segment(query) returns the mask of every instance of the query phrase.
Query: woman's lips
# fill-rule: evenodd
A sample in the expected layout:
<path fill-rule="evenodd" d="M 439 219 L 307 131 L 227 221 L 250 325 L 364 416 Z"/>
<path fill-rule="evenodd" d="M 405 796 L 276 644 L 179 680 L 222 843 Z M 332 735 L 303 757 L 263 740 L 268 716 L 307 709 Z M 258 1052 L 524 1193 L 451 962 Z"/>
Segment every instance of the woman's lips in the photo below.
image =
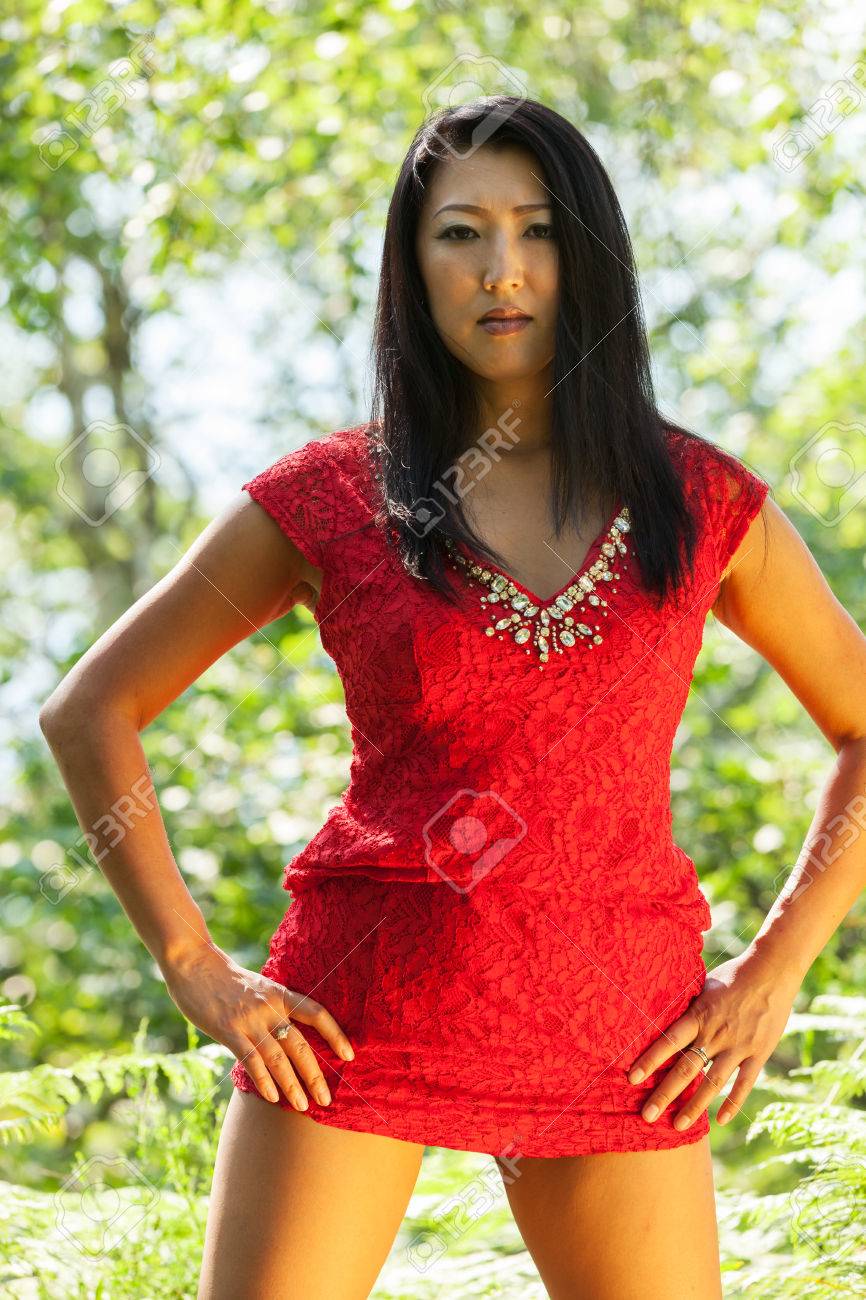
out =
<path fill-rule="evenodd" d="M 496 335 L 510 335 L 520 331 L 531 323 L 531 317 L 517 317 L 513 318 L 491 318 L 482 320 L 478 323 L 489 333 Z"/>

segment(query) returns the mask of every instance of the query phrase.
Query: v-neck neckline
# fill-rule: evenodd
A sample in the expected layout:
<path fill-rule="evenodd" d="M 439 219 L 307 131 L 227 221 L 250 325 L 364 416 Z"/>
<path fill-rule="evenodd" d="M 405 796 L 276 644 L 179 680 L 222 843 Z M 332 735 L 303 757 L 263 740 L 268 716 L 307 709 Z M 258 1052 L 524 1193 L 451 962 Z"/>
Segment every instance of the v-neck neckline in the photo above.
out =
<path fill-rule="evenodd" d="M 623 512 L 623 502 L 618 502 L 616 508 L 591 543 L 579 570 L 571 575 L 561 588 L 544 600 L 511 575 L 475 552 L 464 541 L 458 539 L 456 544 L 469 560 L 492 573 L 501 577 L 530 599 L 539 609 L 549 607 L 582 577 L 586 574 L 591 567 L 605 541 L 612 540 L 610 535 L 616 520 Z"/>
<path fill-rule="evenodd" d="M 499 576 L 528 598 L 535 605 L 540 609 L 550 607 L 588 572 L 597 559 L 604 541 L 613 541 L 611 534 L 616 520 L 625 511 L 625 502 L 618 500 L 616 507 L 591 544 L 583 560 L 580 570 L 576 572 L 554 593 L 544 601 L 535 593 L 504 570 L 494 565 L 486 558 L 474 552 L 472 548 L 460 539 L 456 540 L 456 546 L 468 560 Z M 370 479 L 378 504 L 381 498 L 381 484 L 373 466 L 373 460 L 368 450 Z"/>

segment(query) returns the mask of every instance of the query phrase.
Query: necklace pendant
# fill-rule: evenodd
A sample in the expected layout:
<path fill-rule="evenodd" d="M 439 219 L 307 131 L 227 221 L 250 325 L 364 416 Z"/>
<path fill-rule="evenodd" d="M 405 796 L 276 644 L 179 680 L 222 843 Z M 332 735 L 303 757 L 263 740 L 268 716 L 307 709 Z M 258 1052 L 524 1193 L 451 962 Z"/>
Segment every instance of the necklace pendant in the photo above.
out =
<path fill-rule="evenodd" d="M 603 642 L 600 625 L 589 623 L 573 615 L 584 615 L 585 606 L 606 611 L 608 601 L 596 590 L 601 584 L 615 582 L 622 575 L 613 569 L 612 562 L 628 555 L 628 548 L 622 537 L 632 529 L 628 508 L 624 507 L 614 520 L 599 550 L 598 558 L 584 571 L 575 575 L 568 587 L 546 603 L 536 604 L 529 592 L 521 589 L 508 575 L 478 564 L 465 556 L 449 537 L 445 537 L 445 548 L 452 567 L 464 573 L 472 584 L 485 589 L 479 600 L 491 621 L 483 631 L 487 637 L 511 635 L 516 645 L 524 647 L 527 654 L 535 654 L 541 669 L 552 653 L 560 654 L 582 643 L 592 649 Z"/>

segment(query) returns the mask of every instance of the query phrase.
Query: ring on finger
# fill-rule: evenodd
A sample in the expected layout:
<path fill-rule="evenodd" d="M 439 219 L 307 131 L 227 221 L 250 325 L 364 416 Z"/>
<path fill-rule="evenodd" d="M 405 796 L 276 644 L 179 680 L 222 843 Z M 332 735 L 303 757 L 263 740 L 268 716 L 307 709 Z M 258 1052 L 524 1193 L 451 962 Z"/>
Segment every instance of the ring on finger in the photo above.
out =
<path fill-rule="evenodd" d="M 712 1063 L 710 1058 L 704 1050 L 703 1048 L 695 1044 L 691 1044 L 683 1050 L 697 1053 L 701 1057 L 703 1064 L 702 1068 L 706 1068 Z"/>
<path fill-rule="evenodd" d="M 285 1022 L 277 1027 L 272 1031 L 273 1037 L 279 1040 L 282 1040 L 289 1036 L 293 1027 L 292 1022 Z"/>

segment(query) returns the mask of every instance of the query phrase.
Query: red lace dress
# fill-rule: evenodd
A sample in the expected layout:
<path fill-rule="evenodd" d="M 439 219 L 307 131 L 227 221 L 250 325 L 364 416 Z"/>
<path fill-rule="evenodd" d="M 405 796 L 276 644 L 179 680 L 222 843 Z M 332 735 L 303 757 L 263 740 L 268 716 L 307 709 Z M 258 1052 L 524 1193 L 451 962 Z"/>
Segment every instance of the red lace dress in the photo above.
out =
<path fill-rule="evenodd" d="M 641 583 L 625 506 L 595 540 L 581 570 L 583 584 L 567 583 L 548 622 L 546 663 L 536 642 L 494 627 L 498 613 L 521 621 L 533 610 L 532 593 L 501 575 L 498 604 L 456 560 L 448 571 L 468 599 L 457 609 L 406 572 L 373 519 L 378 490 L 363 425 L 333 432 L 286 455 L 244 486 L 324 576 L 315 614 L 322 645 L 340 672 L 354 748 L 348 787 L 318 833 L 285 867 L 283 884 L 292 900 L 271 941 L 262 973 L 325 1004 L 346 1031 L 357 1055 L 350 1063 L 338 1058 L 314 1028 L 298 1024 L 317 1054 L 334 1100 L 326 1107 L 309 1097 L 308 1116 L 321 1123 L 427 1144 L 507 1156 L 554 1156 L 673 1147 L 697 1141 L 710 1130 L 707 1112 L 680 1133 L 671 1118 L 702 1081 L 700 1073 L 653 1124 L 640 1109 L 672 1061 L 634 1087 L 625 1076 L 636 1056 L 682 1014 L 703 985 L 702 934 L 712 921 L 692 860 L 672 839 L 669 761 L 705 626 L 723 572 L 769 488 L 737 459 L 698 439 L 669 431 L 671 451 L 699 520 L 700 538 L 691 575 L 659 609 Z M 240 1090 L 258 1091 L 241 1061 L 230 1076 Z"/>

